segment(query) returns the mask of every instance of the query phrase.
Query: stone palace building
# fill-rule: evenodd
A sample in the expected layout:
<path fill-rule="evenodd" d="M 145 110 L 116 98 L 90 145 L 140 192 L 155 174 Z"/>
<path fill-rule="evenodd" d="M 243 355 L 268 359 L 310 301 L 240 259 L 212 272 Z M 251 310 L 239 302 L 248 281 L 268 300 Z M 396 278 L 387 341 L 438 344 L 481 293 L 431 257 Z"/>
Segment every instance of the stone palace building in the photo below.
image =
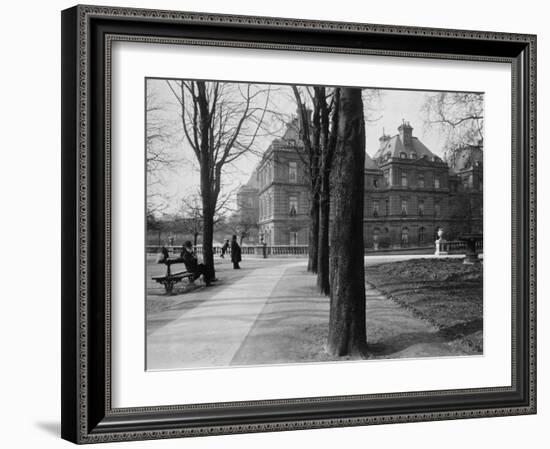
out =
<path fill-rule="evenodd" d="M 483 196 L 483 153 L 481 145 L 461 148 L 444 160 L 436 155 L 413 135 L 413 127 L 403 120 L 395 135 L 381 135 L 379 147 L 372 157 L 365 153 L 364 237 L 366 248 L 395 248 L 433 246 L 438 228 L 443 228 L 447 239 L 452 239 L 462 232 L 482 232 Z M 303 148 L 298 136 L 296 123 L 291 123 L 282 137 L 273 141 L 266 151 L 247 184 L 237 192 L 237 202 L 242 220 L 257 221 L 256 232 L 249 234 L 248 243 L 258 243 L 263 238 L 267 245 L 308 245 L 310 197 L 304 165 L 299 153 Z"/>

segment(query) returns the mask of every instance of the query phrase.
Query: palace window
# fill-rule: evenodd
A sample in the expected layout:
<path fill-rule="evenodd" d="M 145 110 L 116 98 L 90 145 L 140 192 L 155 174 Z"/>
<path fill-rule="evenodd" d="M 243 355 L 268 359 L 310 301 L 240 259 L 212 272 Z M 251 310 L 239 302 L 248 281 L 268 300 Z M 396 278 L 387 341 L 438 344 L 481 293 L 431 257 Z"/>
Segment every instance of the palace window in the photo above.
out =
<path fill-rule="evenodd" d="M 293 161 L 290 161 L 289 164 L 289 182 L 297 182 L 297 162 Z"/>
<path fill-rule="evenodd" d="M 401 201 L 401 214 L 402 216 L 406 216 L 408 212 L 408 201 L 404 199 L 404 200 Z"/>
<path fill-rule="evenodd" d="M 434 213 L 436 217 L 439 217 L 441 213 L 440 204 L 439 202 L 435 202 L 434 207 Z"/>
<path fill-rule="evenodd" d="M 405 152 L 401 152 L 400 154 L 400 158 L 406 159 L 407 158 L 407 154 Z"/>
<path fill-rule="evenodd" d="M 298 243 L 298 232 L 294 231 L 290 231 L 289 234 L 289 244 L 293 246 L 296 246 Z"/>
<path fill-rule="evenodd" d="M 418 233 L 418 242 L 420 245 L 424 243 L 425 243 L 425 229 L 424 227 L 420 227 Z"/>
<path fill-rule="evenodd" d="M 297 215 L 298 205 L 298 198 L 295 196 L 290 196 L 289 199 L 289 215 L 291 216 L 295 216 Z"/>
<path fill-rule="evenodd" d="M 439 176 L 435 176 L 434 179 L 434 187 L 435 189 L 439 189 L 440 187 L 440 178 Z"/>
<path fill-rule="evenodd" d="M 379 240 L 380 230 L 377 226 L 373 231 L 373 247 L 375 247 L 375 250 Z"/>
<path fill-rule="evenodd" d="M 372 212 L 374 217 L 377 217 L 379 214 L 379 200 L 373 200 L 372 205 L 373 207 Z"/>
<path fill-rule="evenodd" d="M 261 219 L 265 218 L 264 217 L 264 199 L 265 198 L 261 197 L 259 203 L 259 214 Z"/>
<path fill-rule="evenodd" d="M 418 214 L 419 216 L 423 216 L 424 214 L 424 200 L 419 200 L 418 205 Z"/>
<path fill-rule="evenodd" d="M 408 185 L 408 181 L 407 174 L 406 172 L 401 172 L 401 186 L 407 187 L 406 186 Z"/>
<path fill-rule="evenodd" d="M 389 199 L 386 199 L 385 202 L 385 212 L 386 216 L 389 216 L 390 208 L 390 203 Z"/>
<path fill-rule="evenodd" d="M 425 177 L 423 173 L 419 173 L 418 176 L 418 187 L 423 188 L 425 187 Z"/>
<path fill-rule="evenodd" d="M 401 238 L 401 246 L 404 247 L 408 246 L 409 238 L 409 231 L 407 227 L 405 227 L 402 229 Z"/>

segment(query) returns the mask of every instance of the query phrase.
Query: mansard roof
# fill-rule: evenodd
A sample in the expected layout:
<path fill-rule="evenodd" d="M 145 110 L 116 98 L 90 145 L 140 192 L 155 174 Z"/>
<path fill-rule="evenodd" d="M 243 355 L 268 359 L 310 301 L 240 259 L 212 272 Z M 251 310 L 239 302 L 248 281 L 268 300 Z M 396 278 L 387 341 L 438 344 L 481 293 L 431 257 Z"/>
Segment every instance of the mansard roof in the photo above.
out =
<path fill-rule="evenodd" d="M 253 171 L 248 181 L 239 188 L 239 192 L 243 193 L 247 191 L 259 189 L 259 185 L 257 173 L 257 166 Z"/>
<path fill-rule="evenodd" d="M 439 158 L 435 154 L 428 149 L 417 137 L 412 136 L 411 141 L 411 145 L 405 145 L 401 135 L 398 134 L 391 137 L 387 136 L 381 138 L 381 145 L 374 157 L 375 160 L 380 158 L 385 159 L 387 156 L 395 158 L 400 158 L 403 152 L 407 158 L 413 159 L 425 157 L 432 161 L 434 157 Z"/>
<path fill-rule="evenodd" d="M 364 169 L 367 170 L 379 170 L 379 167 L 377 163 L 370 157 L 368 153 L 365 152 L 365 156 Z"/>

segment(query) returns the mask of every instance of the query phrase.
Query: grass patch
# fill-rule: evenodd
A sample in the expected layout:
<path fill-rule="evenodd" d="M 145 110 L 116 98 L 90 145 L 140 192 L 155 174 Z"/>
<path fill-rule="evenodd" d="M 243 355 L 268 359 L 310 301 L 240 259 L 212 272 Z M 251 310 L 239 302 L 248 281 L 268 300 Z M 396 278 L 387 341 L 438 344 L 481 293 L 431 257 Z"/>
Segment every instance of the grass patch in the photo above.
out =
<path fill-rule="evenodd" d="M 482 347 L 481 337 L 483 326 L 483 264 L 464 265 L 462 259 L 445 258 L 441 259 L 415 259 L 369 266 L 365 268 L 367 281 L 399 304 L 408 309 L 416 316 L 426 320 L 439 328 L 441 333 L 451 339 L 463 340 L 476 351 Z"/>

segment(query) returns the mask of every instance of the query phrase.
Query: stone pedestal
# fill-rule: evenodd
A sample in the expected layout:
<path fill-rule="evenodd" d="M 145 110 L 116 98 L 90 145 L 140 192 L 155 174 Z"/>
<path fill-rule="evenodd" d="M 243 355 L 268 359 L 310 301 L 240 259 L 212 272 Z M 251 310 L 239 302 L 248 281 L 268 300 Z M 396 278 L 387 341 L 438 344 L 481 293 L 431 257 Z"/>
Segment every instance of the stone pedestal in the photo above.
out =
<path fill-rule="evenodd" d="M 446 241 L 443 239 L 439 239 L 435 241 L 435 255 L 440 256 L 444 255 L 448 255 L 448 251 L 445 251 L 445 246 L 443 245 Z"/>
<path fill-rule="evenodd" d="M 438 231 L 438 237 L 439 237 L 435 242 L 435 255 L 438 256 L 446 255 L 449 253 L 444 249 L 446 249 L 444 243 L 446 243 L 446 241 L 443 237 L 443 229 L 440 228 Z"/>

